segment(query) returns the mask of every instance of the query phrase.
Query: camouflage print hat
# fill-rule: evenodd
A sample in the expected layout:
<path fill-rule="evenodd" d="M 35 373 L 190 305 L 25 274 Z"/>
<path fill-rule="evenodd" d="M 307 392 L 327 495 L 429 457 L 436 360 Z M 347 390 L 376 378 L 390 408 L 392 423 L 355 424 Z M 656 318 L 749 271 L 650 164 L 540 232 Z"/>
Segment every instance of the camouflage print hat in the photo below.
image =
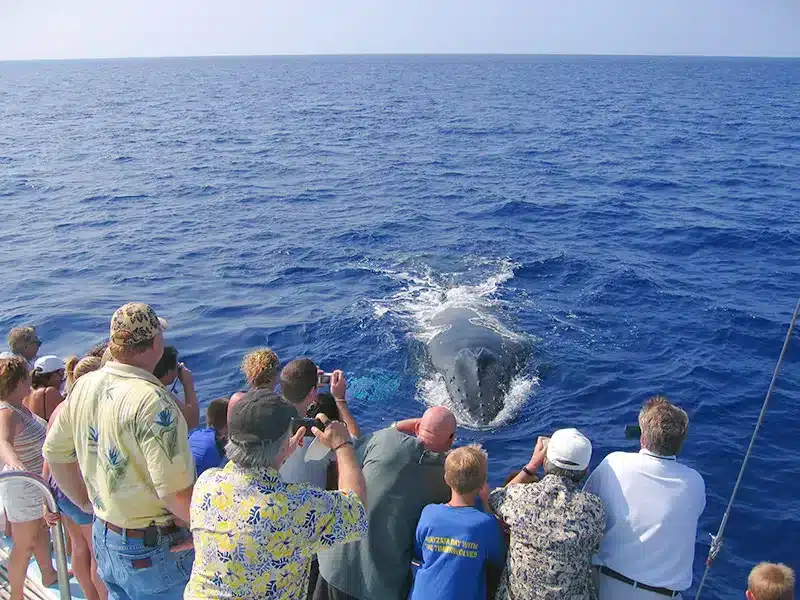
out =
<path fill-rule="evenodd" d="M 129 303 L 117 309 L 112 318 L 110 328 L 110 342 L 118 346 L 133 346 L 148 342 L 154 338 L 165 328 L 164 323 L 149 305 L 142 303 Z"/>

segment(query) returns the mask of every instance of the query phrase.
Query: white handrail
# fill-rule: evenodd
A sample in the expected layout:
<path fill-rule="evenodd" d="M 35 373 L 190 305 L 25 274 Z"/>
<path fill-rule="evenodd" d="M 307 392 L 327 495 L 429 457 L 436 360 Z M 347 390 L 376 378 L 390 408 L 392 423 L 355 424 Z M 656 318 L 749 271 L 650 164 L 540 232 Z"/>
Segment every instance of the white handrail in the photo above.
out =
<path fill-rule="evenodd" d="M 713 561 L 721 550 L 724 530 L 726 526 L 739 488 L 758 433 L 763 420 L 783 361 L 790 342 L 794 327 L 800 312 L 800 297 L 798 301 L 791 320 L 781 352 L 779 357 L 754 430 L 726 510 L 719 528 L 717 534 L 713 535 L 704 573 L 697 590 L 695 600 L 699 600 L 699 598 Z"/>
<path fill-rule="evenodd" d="M 65 540 L 62 526 L 60 522 L 54 529 L 54 536 L 55 556 L 60 596 L 61 600 L 71 600 L 71 596 L 67 566 Z M 0 473 L 0 483 L 12 480 L 22 480 L 32 483 L 40 488 L 45 498 L 48 509 L 52 512 L 60 514 L 55 498 L 48 484 L 40 477 L 32 473 L 17 471 L 7 471 Z"/>

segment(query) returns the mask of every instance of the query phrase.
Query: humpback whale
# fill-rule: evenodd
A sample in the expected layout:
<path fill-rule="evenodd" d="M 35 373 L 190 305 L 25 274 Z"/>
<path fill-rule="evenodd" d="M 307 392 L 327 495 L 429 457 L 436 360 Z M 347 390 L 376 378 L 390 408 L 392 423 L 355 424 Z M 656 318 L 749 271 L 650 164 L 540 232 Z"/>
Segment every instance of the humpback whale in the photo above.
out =
<path fill-rule="evenodd" d="M 443 376 L 450 398 L 479 426 L 488 425 L 503 408 L 505 396 L 509 390 L 512 380 L 523 366 L 522 345 L 517 341 L 504 336 L 482 324 L 480 316 L 474 310 L 459 308 L 448 308 L 435 317 L 432 324 L 446 328 L 428 341 L 427 350 L 433 367 Z"/>

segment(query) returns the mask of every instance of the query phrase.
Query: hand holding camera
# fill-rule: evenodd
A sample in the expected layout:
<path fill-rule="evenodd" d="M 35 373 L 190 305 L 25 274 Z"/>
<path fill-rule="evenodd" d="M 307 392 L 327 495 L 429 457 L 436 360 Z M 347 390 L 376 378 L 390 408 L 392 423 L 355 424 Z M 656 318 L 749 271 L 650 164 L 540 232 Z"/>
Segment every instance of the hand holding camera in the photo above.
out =
<path fill-rule="evenodd" d="M 350 435 L 346 427 L 342 422 L 336 421 L 330 421 L 326 415 L 320 413 L 316 415 L 316 419 L 322 422 L 324 428 L 321 430 L 314 425 L 311 429 L 313 435 L 324 445 L 334 451 L 350 442 Z"/>
<path fill-rule="evenodd" d="M 182 362 L 178 364 L 178 379 L 185 388 L 193 382 L 193 374 L 189 368 L 185 366 Z"/>

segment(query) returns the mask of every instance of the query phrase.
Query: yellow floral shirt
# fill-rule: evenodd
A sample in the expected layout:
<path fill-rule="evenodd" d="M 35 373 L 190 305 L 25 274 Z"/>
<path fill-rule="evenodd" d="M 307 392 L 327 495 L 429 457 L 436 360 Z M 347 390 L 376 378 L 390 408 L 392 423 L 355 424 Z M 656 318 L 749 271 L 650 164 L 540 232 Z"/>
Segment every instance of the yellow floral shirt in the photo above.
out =
<path fill-rule="evenodd" d="M 195 485 L 191 506 L 191 524 L 195 548 L 195 557 L 191 578 L 185 593 L 184 599 L 230 598 L 298 600 L 306 598 L 311 557 L 318 551 L 338 544 L 356 541 L 367 534 L 366 511 L 360 499 L 353 492 L 324 491 L 306 484 L 291 484 L 283 482 L 275 470 L 244 470 L 229 462 L 225 469 L 211 469 L 204 472 Z"/>

